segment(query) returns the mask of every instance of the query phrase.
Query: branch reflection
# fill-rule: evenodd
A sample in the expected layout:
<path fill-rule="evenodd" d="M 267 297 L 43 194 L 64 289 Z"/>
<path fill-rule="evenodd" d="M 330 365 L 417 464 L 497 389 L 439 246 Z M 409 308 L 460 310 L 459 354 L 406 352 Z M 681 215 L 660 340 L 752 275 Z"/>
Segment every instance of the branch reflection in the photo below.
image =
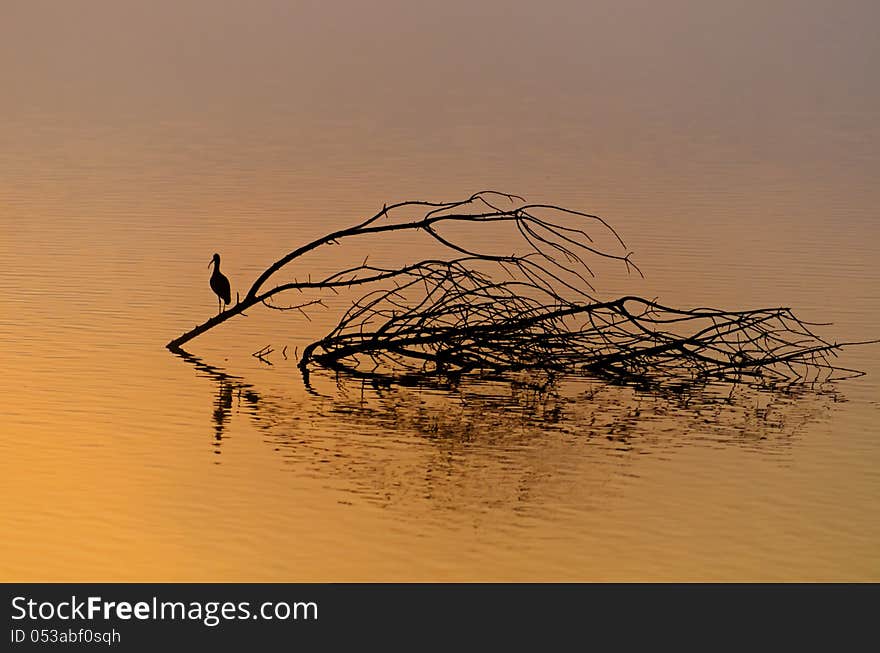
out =
<path fill-rule="evenodd" d="M 639 456 L 671 457 L 684 447 L 736 447 L 786 464 L 800 432 L 808 425 L 824 418 L 840 396 L 832 390 L 775 392 L 753 391 L 746 386 L 708 385 L 661 391 L 573 378 L 540 378 L 535 376 L 404 385 L 331 373 L 311 374 L 311 391 L 279 395 L 257 391 L 248 383 L 187 354 L 186 360 L 218 386 L 212 416 L 215 445 L 218 449 L 234 412 L 245 412 L 284 465 L 299 475 L 315 477 L 343 491 L 350 501 L 366 501 L 380 505 L 414 501 L 427 502 L 434 508 L 458 508 L 465 504 L 527 511 L 530 506 L 545 506 L 558 496 L 587 507 L 625 489 L 625 479 L 638 474 Z"/>

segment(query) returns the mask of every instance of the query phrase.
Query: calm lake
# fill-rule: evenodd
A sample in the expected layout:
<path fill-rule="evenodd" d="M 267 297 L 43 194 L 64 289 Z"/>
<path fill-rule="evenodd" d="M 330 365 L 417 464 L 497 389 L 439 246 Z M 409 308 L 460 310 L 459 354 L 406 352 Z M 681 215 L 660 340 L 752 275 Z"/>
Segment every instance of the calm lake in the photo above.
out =
<path fill-rule="evenodd" d="M 292 353 L 330 330 L 345 306 L 335 299 L 304 316 L 254 308 L 186 345 L 196 360 L 174 356 L 163 345 L 217 311 L 207 264 L 219 252 L 235 298 L 274 260 L 323 233 L 355 224 L 390 202 L 412 199 L 452 202 L 488 187 L 601 215 L 621 233 L 646 279 L 614 269 L 594 282 L 602 298 L 634 294 L 682 307 L 790 307 L 831 341 L 859 341 L 879 338 L 880 84 L 876 2 L 565 2 L 342 3 L 198 0 L 137 6 L 105 0 L 76 3 L 7 3 L 0 12 L 0 491 L 0 581 L 399 581 L 880 580 L 880 344 L 846 349 L 836 362 L 867 373 L 819 396 L 747 393 L 729 405 L 699 393 L 685 403 L 591 379 L 563 380 L 551 395 L 539 395 L 518 380 L 465 381 L 453 389 L 369 384 L 317 372 L 312 393 L 304 385 Z M 402 263 L 419 257 L 421 244 L 388 239 L 371 255 Z M 295 272 L 302 277 L 362 261 L 344 253 Z M 250 355 L 268 344 L 271 366 Z"/>

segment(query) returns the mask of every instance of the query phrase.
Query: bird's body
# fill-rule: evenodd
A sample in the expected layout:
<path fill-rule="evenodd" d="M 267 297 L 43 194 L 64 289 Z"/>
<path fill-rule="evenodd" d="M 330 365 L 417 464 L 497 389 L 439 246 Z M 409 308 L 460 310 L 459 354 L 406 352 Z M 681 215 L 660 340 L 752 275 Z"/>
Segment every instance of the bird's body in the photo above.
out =
<path fill-rule="evenodd" d="M 231 301 L 231 292 L 230 283 L 227 277 L 220 272 L 220 254 L 214 253 L 211 263 L 215 266 L 213 272 L 210 278 L 210 287 L 218 297 L 218 314 L 222 311 L 220 303 L 222 301 L 224 305 L 228 305 Z"/>

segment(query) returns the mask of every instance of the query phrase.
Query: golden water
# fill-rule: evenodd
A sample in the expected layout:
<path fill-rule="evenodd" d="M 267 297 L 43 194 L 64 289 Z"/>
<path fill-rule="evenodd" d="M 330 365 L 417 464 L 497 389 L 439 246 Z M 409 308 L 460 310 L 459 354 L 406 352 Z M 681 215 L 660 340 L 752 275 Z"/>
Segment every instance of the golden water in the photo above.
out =
<path fill-rule="evenodd" d="M 203 367 L 172 356 L 163 344 L 216 311 L 207 262 L 217 250 L 235 291 L 243 292 L 263 267 L 302 243 L 401 199 L 451 200 L 490 187 L 601 214 L 619 229 L 648 278 L 612 275 L 597 282 L 602 294 L 634 293 L 680 306 L 791 306 L 833 340 L 861 340 L 880 337 L 880 286 L 877 281 L 880 144 L 875 6 L 870 3 L 650 3 L 644 2 L 446 3 L 440 9 L 387 1 L 328 8 L 318 3 L 188 1 L 137 9 L 108 1 L 77 4 L 10 3 L 0 21 L 0 365 L 0 580 L 880 580 L 880 346 L 850 349 L 839 362 L 868 372 L 824 397 L 749 396 L 725 408 L 698 397 L 687 406 L 594 382 L 566 382 L 549 401 L 510 383 L 470 383 L 446 392 L 400 386 L 379 390 L 318 375 L 317 395 L 306 392 L 293 360 L 280 356 L 321 333 L 335 315 L 317 311 L 312 319 L 254 309 L 189 344 Z M 249 355 L 267 343 L 275 348 L 270 367 Z M 388 241 L 376 256 L 416 255 Z"/>

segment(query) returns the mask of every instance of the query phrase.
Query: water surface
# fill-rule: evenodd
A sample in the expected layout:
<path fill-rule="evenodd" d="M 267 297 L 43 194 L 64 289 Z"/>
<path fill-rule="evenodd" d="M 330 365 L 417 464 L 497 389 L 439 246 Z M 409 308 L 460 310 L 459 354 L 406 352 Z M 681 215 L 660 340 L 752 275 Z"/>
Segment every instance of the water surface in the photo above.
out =
<path fill-rule="evenodd" d="M 0 578 L 7 580 L 879 580 L 880 347 L 853 349 L 838 361 L 868 373 L 820 397 L 744 393 L 732 406 L 708 391 L 684 402 L 588 380 L 566 380 L 548 394 L 536 393 L 515 379 L 438 388 L 380 387 L 318 374 L 313 395 L 280 349 L 300 347 L 334 323 L 332 310 L 301 316 L 253 310 L 189 344 L 201 366 L 172 356 L 163 344 L 216 311 L 207 264 L 215 250 L 239 293 L 272 261 L 306 241 L 403 199 L 454 200 L 489 187 L 601 214 L 622 233 L 647 279 L 612 273 L 596 282 L 601 295 L 638 294 L 680 306 L 791 306 L 833 340 L 864 340 L 880 336 L 880 291 L 876 272 L 880 168 L 877 14 L 873 3 L 749 2 L 720 7 L 681 1 L 658 7 L 648 2 L 450 3 L 429 9 L 391 1 L 339 5 L 192 1 L 137 9 L 107 1 L 64 6 L 12 2 L 0 24 L 0 83 L 5 87 L 0 126 L 0 493 Z M 417 255 L 389 239 L 375 256 Z M 269 343 L 275 348 L 270 367 L 249 355 Z"/>

